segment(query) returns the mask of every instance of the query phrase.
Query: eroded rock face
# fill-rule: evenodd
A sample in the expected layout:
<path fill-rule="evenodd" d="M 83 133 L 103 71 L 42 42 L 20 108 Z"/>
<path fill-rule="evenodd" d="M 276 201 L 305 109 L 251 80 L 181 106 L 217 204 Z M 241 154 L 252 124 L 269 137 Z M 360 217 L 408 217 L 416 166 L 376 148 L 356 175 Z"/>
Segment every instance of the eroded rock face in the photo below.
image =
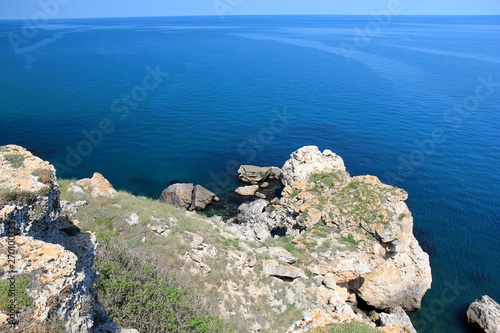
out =
<path fill-rule="evenodd" d="M 329 150 L 325 150 L 321 153 L 316 146 L 306 146 L 292 153 L 290 158 L 284 165 L 282 169 L 282 181 L 285 186 L 297 181 L 306 180 L 313 173 L 317 173 L 337 171 L 345 171 L 344 161 L 340 157 Z"/>
<path fill-rule="evenodd" d="M 17 319 L 22 319 L 23 330 L 30 331 L 30 325 L 37 322 L 42 323 L 49 318 L 57 318 L 66 322 L 66 332 L 91 332 L 93 324 L 95 298 L 91 290 L 96 278 L 93 262 L 95 257 L 96 243 L 95 236 L 91 233 L 83 233 L 78 226 L 66 218 L 58 217 L 61 209 L 59 201 L 59 188 L 57 184 L 54 167 L 34 156 L 23 148 L 16 146 L 0 147 L 0 186 L 2 195 L 0 201 L 1 248 L 0 265 L 4 273 L 0 278 L 28 279 L 31 283 L 26 294 L 33 299 L 34 305 L 22 310 Z M 8 246 L 14 246 L 16 257 L 14 271 L 10 270 L 9 262 L 6 256 Z M 0 327 L 6 325 L 6 321 L 0 321 Z M 6 236 L 15 236 L 10 238 L 10 245 Z M 5 319 L 1 312 L 0 318 Z"/>
<path fill-rule="evenodd" d="M 15 235 L 24 235 L 37 236 L 49 228 L 51 223 L 55 220 L 60 212 L 59 201 L 59 187 L 56 180 L 54 167 L 48 163 L 34 156 L 24 148 L 13 145 L 0 147 L 0 236 Z"/>
<path fill-rule="evenodd" d="M 475 300 L 469 307 L 467 311 L 467 319 L 470 324 L 475 327 L 487 333 L 496 333 L 500 332 L 500 305 L 494 300 L 490 296 L 485 295 Z"/>

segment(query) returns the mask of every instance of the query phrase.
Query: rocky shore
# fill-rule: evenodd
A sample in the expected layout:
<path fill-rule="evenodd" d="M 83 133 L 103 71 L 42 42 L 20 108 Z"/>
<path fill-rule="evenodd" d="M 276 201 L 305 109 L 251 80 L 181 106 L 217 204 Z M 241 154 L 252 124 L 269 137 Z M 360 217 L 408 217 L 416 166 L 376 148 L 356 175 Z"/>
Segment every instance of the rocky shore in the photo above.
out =
<path fill-rule="evenodd" d="M 53 166 L 18 146 L 0 147 L 0 240 L 3 250 L 0 256 L 1 281 L 13 276 L 30 280 L 31 286 L 25 291 L 34 303 L 16 315 L 26 324 L 43 323 L 54 317 L 64 320 L 65 332 L 120 332 L 119 328 L 110 321 L 95 321 L 99 305 L 94 286 L 98 275 L 94 267 L 97 244 L 95 233 L 82 231 L 81 225 L 100 228 L 91 217 L 87 221 L 82 209 L 101 214 L 116 210 L 108 226 L 117 237 L 131 235 L 139 240 L 132 242 L 139 252 L 143 244 L 162 247 L 170 244 L 169 255 L 178 262 L 178 273 L 187 280 L 200 281 L 203 287 L 196 292 L 219 300 L 216 305 L 219 313 L 235 326 L 242 325 L 247 332 L 282 332 L 291 324 L 287 332 L 312 332 L 316 328 L 353 322 L 381 332 L 416 332 L 405 312 L 420 308 L 422 300 L 432 281 L 428 255 L 422 250 L 413 234 L 413 218 L 405 203 L 407 192 L 382 183 L 374 176 L 350 176 L 339 156 L 328 150 L 322 152 L 315 146 L 304 147 L 294 152 L 281 168 L 273 167 L 242 166 L 239 171 L 240 179 L 245 185 L 237 191 L 238 195 L 256 197 L 253 201 L 240 205 L 237 216 L 225 221 L 219 217 L 207 218 L 193 211 L 206 209 L 217 198 L 216 194 L 194 184 L 173 184 L 163 192 L 158 203 L 140 204 L 144 199 L 131 197 L 116 191 L 102 175 L 97 173 L 91 178 L 69 183 L 61 194 Z M 279 179 L 283 186 L 281 196 L 274 198 L 257 196 L 273 180 Z M 16 272 L 8 273 L 8 236 L 14 237 L 16 249 Z M 0 310 L 0 330 L 8 326 L 9 314 L 4 306 Z M 133 209 L 124 207 L 125 202 L 137 202 Z"/>

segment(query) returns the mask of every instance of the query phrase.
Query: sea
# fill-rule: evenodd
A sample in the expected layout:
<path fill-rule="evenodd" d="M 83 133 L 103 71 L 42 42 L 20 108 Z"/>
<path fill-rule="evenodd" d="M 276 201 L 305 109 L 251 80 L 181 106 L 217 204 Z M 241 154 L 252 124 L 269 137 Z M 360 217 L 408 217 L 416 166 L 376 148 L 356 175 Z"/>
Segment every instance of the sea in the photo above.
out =
<path fill-rule="evenodd" d="M 418 332 L 469 332 L 465 322 L 465 310 L 475 298 L 487 294 L 500 302 L 500 16 L 405 16 L 377 15 L 372 16 L 230 16 L 79 19 L 0 21 L 0 144 L 18 144 L 56 165 L 59 178 L 85 178 L 99 171 L 117 188 L 156 199 L 171 182 L 190 182 L 203 185 L 221 195 L 237 188 L 237 168 L 242 164 L 282 166 L 293 151 L 308 144 L 332 150 L 343 158 L 351 175 L 376 174 L 383 182 L 405 189 L 409 194 L 408 205 L 413 215 L 415 236 L 430 256 L 433 278 L 432 289 L 427 292 L 421 309 L 410 314 Z"/>

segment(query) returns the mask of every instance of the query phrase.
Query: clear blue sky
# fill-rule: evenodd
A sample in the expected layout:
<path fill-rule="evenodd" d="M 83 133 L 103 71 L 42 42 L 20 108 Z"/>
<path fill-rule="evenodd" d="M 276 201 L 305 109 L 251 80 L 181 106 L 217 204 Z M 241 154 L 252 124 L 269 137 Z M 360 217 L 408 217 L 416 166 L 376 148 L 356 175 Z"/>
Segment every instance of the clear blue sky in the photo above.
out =
<path fill-rule="evenodd" d="M 110 17 L 161 16 L 198 15 L 217 15 L 222 12 L 226 15 L 290 14 L 370 14 L 388 7 L 390 3 L 399 3 L 402 9 L 401 15 L 500 15 L 500 0 L 0 0 L 0 19 L 12 19 L 31 18 L 42 10 L 48 12 L 52 18 Z M 51 4 L 57 3 L 59 6 L 50 6 L 43 9 L 42 3 Z"/>

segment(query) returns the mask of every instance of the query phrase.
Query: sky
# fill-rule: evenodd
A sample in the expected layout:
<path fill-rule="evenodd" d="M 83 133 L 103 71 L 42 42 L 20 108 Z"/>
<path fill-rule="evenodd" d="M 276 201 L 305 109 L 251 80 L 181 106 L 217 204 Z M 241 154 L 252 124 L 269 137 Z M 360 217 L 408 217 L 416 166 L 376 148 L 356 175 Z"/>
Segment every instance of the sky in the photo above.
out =
<path fill-rule="evenodd" d="M 46 15 L 50 18 L 74 18 L 119 17 L 166 16 L 227 15 L 293 15 L 298 14 L 309 15 L 313 14 L 348 15 L 370 15 L 389 8 L 398 8 L 398 14 L 407 15 L 500 15 L 500 0 L 0 0 L 0 19 L 31 19 L 35 17 L 42 18 Z"/>

